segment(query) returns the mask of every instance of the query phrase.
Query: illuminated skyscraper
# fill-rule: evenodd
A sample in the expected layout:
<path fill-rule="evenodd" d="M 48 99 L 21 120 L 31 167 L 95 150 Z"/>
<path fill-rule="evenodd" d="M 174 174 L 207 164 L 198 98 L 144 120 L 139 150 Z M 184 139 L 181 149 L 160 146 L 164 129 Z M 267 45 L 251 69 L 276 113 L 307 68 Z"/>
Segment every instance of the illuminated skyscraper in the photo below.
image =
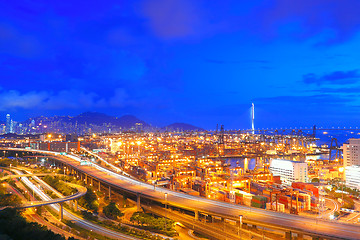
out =
<path fill-rule="evenodd" d="M 349 139 L 349 143 L 347 143 L 343 144 L 342 149 L 343 147 L 343 159 L 344 165 L 345 167 L 355 165 L 360 165 L 360 139 L 358 139 L 352 138 L 354 139 Z"/>
<path fill-rule="evenodd" d="M 6 117 L 6 122 L 5 133 L 10 133 L 11 123 L 11 121 L 10 114 L 7 114 Z"/>
<path fill-rule="evenodd" d="M 359 190 L 360 190 L 360 166 L 355 165 L 351 165 L 346 167 L 345 170 L 346 186 L 351 188 L 355 188 Z"/>
<path fill-rule="evenodd" d="M 14 133 L 14 125 L 17 123 L 15 122 L 11 119 L 10 122 L 10 127 L 9 131 L 10 133 Z"/>
<path fill-rule="evenodd" d="M 252 103 L 251 115 L 252 123 L 252 134 L 255 134 L 254 119 L 254 103 Z"/>

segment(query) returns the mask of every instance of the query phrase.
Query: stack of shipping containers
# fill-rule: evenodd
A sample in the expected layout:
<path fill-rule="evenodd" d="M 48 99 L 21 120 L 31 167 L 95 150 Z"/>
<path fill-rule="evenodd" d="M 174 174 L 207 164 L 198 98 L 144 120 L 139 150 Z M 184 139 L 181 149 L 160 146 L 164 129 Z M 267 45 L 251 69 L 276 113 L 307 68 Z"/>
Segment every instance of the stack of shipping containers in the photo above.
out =
<path fill-rule="evenodd" d="M 253 196 L 251 201 L 251 205 L 252 207 L 261 208 L 265 209 L 267 201 L 267 198 L 263 196 Z"/>

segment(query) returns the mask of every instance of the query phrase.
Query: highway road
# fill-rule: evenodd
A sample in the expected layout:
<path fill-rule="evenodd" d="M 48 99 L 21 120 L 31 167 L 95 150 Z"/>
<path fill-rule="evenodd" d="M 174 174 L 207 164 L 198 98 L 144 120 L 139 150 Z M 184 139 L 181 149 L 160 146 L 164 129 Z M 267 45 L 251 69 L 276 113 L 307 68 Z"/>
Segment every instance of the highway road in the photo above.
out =
<path fill-rule="evenodd" d="M 54 204 L 57 203 L 62 203 L 68 201 L 74 200 L 83 196 L 86 194 L 87 190 L 85 187 L 76 184 L 66 183 L 72 187 L 77 189 L 77 193 L 76 193 L 72 195 L 61 198 L 48 200 L 46 201 L 31 201 L 16 207 L 17 208 L 27 208 L 36 207 Z M 16 170 L 12 170 L 18 172 L 18 174 L 16 175 L 9 175 L 2 178 L 0 178 L 0 181 L 3 181 L 7 179 L 16 178 L 21 178 L 22 181 L 24 179 L 22 178 L 32 177 L 43 176 L 48 175 L 57 176 L 57 174 L 45 174 L 47 173 L 41 174 L 21 174 L 21 172 Z"/>
<path fill-rule="evenodd" d="M 106 228 L 102 227 L 91 222 L 83 219 L 72 213 L 64 209 L 64 217 L 69 220 L 74 222 L 76 224 L 85 229 L 87 229 L 93 231 L 110 238 L 119 239 L 130 240 L 137 239 L 137 238 L 126 235 Z M 34 184 L 26 177 L 21 177 L 21 181 L 22 181 L 32 190 L 45 202 L 52 201 L 53 199 L 43 192 Z M 49 206 L 52 207 L 55 211 L 59 212 L 59 208 L 60 208 L 59 204 L 53 204 Z M 17 170 L 13 170 L 17 172 L 17 174 L 21 174 L 21 172 Z M 43 184 L 47 184 L 44 182 L 40 183 Z M 41 179 L 38 180 L 42 181 Z"/>
<path fill-rule="evenodd" d="M 167 195 L 167 203 L 171 205 L 181 207 L 187 209 L 194 209 L 219 216 L 226 216 L 230 219 L 237 220 L 241 214 L 244 222 L 253 223 L 259 223 L 263 226 L 270 228 L 285 229 L 289 229 L 295 232 L 298 231 L 304 233 L 318 234 L 329 238 L 340 239 L 360 239 L 360 227 L 353 224 L 338 223 L 335 221 L 329 221 L 311 218 L 310 217 L 294 215 L 243 206 L 204 198 L 185 194 L 158 187 L 154 191 L 154 186 L 129 177 L 118 174 L 98 165 L 93 164 L 90 166 L 80 165 L 81 158 L 73 155 L 60 156 L 59 153 L 39 150 L 28 150 L 22 149 L 24 151 L 31 151 L 50 155 L 74 168 L 79 170 L 110 185 L 136 193 L 141 193 L 142 196 L 165 203 L 165 192 Z M 21 149 L 12 149 L 12 150 L 21 151 Z M 3 150 L 11 150 L 4 148 Z"/>
<path fill-rule="evenodd" d="M 335 212 L 340 210 L 339 204 L 334 199 L 328 198 L 324 198 L 326 203 L 326 207 L 330 207 L 330 210 L 327 210 L 321 214 L 318 218 L 329 219 L 333 216 Z"/>
<path fill-rule="evenodd" d="M 36 222 L 47 227 L 47 228 L 55 233 L 65 236 L 66 238 L 70 237 L 74 237 L 75 239 L 84 240 L 86 240 L 85 239 L 79 236 L 73 234 L 50 223 L 44 220 L 42 217 L 35 213 L 36 214 L 25 214 L 28 219 L 34 222 Z"/>

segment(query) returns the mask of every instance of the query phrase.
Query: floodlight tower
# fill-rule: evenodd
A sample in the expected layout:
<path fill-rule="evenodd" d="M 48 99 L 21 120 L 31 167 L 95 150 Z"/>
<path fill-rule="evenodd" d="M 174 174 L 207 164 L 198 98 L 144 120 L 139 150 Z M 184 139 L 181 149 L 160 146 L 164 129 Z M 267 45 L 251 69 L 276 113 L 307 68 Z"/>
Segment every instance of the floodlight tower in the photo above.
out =
<path fill-rule="evenodd" d="M 252 103 L 252 107 L 251 112 L 252 114 L 251 118 L 252 116 L 252 134 L 255 134 L 254 121 L 254 103 Z"/>

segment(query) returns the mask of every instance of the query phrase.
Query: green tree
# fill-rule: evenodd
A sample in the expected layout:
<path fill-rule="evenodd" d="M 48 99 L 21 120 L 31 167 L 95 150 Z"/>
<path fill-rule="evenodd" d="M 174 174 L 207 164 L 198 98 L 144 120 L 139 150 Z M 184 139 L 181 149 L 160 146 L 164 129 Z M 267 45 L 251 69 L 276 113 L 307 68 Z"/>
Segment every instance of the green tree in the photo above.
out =
<path fill-rule="evenodd" d="M 124 215 L 117 207 L 115 203 L 116 202 L 110 202 L 108 205 L 103 208 L 103 212 L 108 218 L 113 219 L 117 219 L 117 217 L 120 217 Z"/>
<path fill-rule="evenodd" d="M 174 224 L 175 222 L 173 220 L 161 217 L 157 218 L 145 213 L 139 212 L 135 212 L 130 219 L 130 221 L 135 222 L 139 225 L 144 228 L 152 231 L 165 233 L 167 235 L 171 236 L 175 236 L 176 232 L 174 228 Z"/>
<path fill-rule="evenodd" d="M 0 194 L 0 206 L 19 206 L 21 203 L 21 198 L 14 194 Z"/>
<path fill-rule="evenodd" d="M 98 217 L 96 216 L 92 213 L 88 211 L 83 211 L 85 210 L 81 211 L 81 214 L 83 218 L 94 221 L 98 221 Z"/>
<path fill-rule="evenodd" d="M 83 197 L 79 198 L 79 199 L 78 203 L 85 208 L 89 210 L 98 211 L 98 203 L 96 194 L 95 194 L 93 189 L 90 187 L 85 187 L 87 188 L 87 192 Z"/>
<path fill-rule="evenodd" d="M 70 187 L 64 182 L 59 180 L 58 178 L 50 176 L 46 176 L 42 179 L 51 186 L 55 188 L 55 189 L 63 194 L 63 195 L 68 196 L 73 194 L 76 193 L 77 190 L 74 188 Z"/>
<path fill-rule="evenodd" d="M 0 239 L 20 239 L 24 240 L 39 239 L 63 240 L 67 240 L 64 237 L 49 230 L 44 226 L 42 226 L 36 223 L 31 222 L 31 223 L 27 222 L 25 218 L 21 216 L 17 210 L 9 208 L 0 211 L 0 232 L 1 234 Z"/>
<path fill-rule="evenodd" d="M 319 178 L 314 178 L 310 181 L 313 183 L 319 183 Z"/>

